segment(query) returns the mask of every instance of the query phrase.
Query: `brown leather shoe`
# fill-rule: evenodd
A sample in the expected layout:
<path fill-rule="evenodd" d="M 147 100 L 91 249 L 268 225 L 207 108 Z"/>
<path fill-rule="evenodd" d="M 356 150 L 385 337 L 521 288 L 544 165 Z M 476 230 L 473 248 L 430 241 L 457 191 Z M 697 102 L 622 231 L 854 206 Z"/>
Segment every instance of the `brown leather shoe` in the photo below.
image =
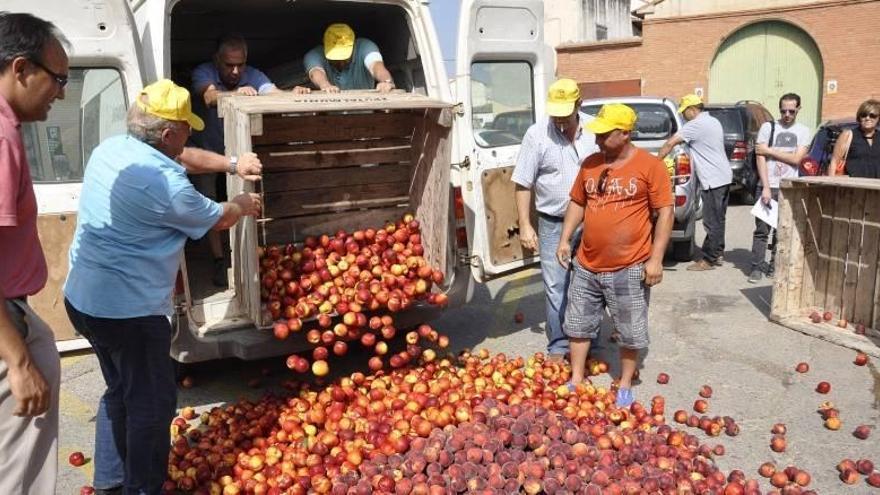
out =
<path fill-rule="evenodd" d="M 704 259 L 702 259 L 693 263 L 686 268 L 689 271 L 703 271 L 714 270 L 715 266 Z"/>

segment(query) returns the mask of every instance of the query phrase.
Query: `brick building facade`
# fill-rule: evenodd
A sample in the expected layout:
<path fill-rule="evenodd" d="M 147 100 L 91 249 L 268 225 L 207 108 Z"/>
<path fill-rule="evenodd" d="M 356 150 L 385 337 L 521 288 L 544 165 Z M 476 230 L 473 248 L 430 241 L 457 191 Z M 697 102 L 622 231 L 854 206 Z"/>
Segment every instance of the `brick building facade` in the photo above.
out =
<path fill-rule="evenodd" d="M 877 29 L 880 18 L 880 0 L 831 0 L 815 2 L 766 2 L 773 7 L 700 13 L 686 12 L 663 17 L 645 16 L 642 37 L 591 43 L 564 44 L 557 47 L 557 74 L 562 77 L 570 77 L 583 84 L 588 95 L 601 96 L 632 94 L 678 97 L 702 87 L 706 100 L 712 102 L 709 78 L 711 65 L 724 40 L 742 28 L 764 21 L 779 21 L 793 25 L 807 33 L 814 41 L 821 57 L 821 119 L 852 117 L 859 103 L 870 97 L 880 98 L 880 82 L 876 70 L 880 62 L 880 36 Z M 755 60 L 755 68 L 763 62 Z M 753 66 L 742 70 L 754 70 Z"/>

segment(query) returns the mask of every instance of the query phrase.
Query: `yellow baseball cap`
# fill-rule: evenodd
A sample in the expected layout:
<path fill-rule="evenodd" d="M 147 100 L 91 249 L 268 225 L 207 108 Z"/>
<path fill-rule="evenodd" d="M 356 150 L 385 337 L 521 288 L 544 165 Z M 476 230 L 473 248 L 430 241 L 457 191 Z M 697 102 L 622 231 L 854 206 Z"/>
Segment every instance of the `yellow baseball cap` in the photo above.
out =
<path fill-rule="evenodd" d="M 586 129 L 595 134 L 605 134 L 616 129 L 627 131 L 633 131 L 637 118 L 635 111 L 630 107 L 626 105 L 618 103 L 610 103 L 602 106 L 596 117 L 585 125 Z"/>
<path fill-rule="evenodd" d="M 351 59 L 355 41 L 355 34 L 351 27 L 343 23 L 337 23 L 329 25 L 324 34 L 324 47 L 325 57 L 329 60 L 341 61 Z"/>
<path fill-rule="evenodd" d="M 702 99 L 698 96 L 694 94 L 689 94 L 682 97 L 678 111 L 679 113 L 683 113 L 688 107 L 703 104 Z"/>
<path fill-rule="evenodd" d="M 575 112 L 575 104 L 580 97 L 580 92 L 576 82 L 571 79 L 564 78 L 556 81 L 551 85 L 548 91 L 547 108 L 548 115 L 555 117 L 566 117 Z"/>
<path fill-rule="evenodd" d="M 169 79 L 163 79 L 144 87 L 139 95 L 148 97 L 146 103 L 139 97 L 136 101 L 139 108 L 149 114 L 168 120 L 186 122 L 196 131 L 204 130 L 204 121 L 192 112 L 190 94 L 188 90 L 177 85 Z"/>

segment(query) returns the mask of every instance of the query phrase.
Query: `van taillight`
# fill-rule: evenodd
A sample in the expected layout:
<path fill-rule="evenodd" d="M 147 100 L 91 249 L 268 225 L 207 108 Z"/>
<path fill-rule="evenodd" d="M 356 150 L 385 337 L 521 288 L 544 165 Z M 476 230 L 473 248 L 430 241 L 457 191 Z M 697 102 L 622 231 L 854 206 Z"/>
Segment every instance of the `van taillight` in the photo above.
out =
<path fill-rule="evenodd" d="M 464 203 L 462 193 L 460 187 L 453 187 L 454 217 L 456 244 L 456 248 L 467 251 L 468 247 L 468 241 L 466 223 L 465 224 Z"/>
<path fill-rule="evenodd" d="M 675 163 L 676 184 L 686 184 L 690 178 L 691 168 L 690 159 L 686 153 L 679 153 L 676 158 Z"/>
<path fill-rule="evenodd" d="M 176 277 L 174 293 L 175 296 L 185 294 L 185 289 L 183 275 L 182 271 L 179 270 Z"/>
<path fill-rule="evenodd" d="M 683 195 L 676 195 L 675 198 L 675 206 L 677 207 L 681 207 L 685 205 L 687 198 L 687 196 Z"/>
<path fill-rule="evenodd" d="M 454 202 L 454 217 L 456 221 L 464 220 L 464 204 L 460 186 L 453 188 Z"/>
<path fill-rule="evenodd" d="M 734 147 L 730 157 L 731 160 L 745 160 L 747 152 L 746 143 L 743 141 L 737 141 L 734 143 Z"/>

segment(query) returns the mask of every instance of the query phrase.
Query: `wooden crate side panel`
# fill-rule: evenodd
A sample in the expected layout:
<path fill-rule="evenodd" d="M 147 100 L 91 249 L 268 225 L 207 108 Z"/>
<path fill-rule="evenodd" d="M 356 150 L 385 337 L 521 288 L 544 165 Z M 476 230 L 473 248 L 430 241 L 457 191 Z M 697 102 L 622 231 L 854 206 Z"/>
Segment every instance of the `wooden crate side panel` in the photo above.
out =
<path fill-rule="evenodd" d="M 804 307 L 801 299 L 803 284 L 803 278 L 805 270 L 805 254 L 804 243 L 805 237 L 802 233 L 807 222 L 807 213 L 804 208 L 804 200 L 809 191 L 803 188 L 799 188 L 790 191 L 788 194 L 794 193 L 788 202 L 792 211 L 793 224 L 791 225 L 788 261 L 783 269 L 787 271 L 786 277 L 788 282 L 786 309 L 789 314 Z"/>
<path fill-rule="evenodd" d="M 806 308 L 812 308 L 816 306 L 816 299 L 820 246 L 822 237 L 821 226 L 822 201 L 823 197 L 823 188 L 806 187 L 803 200 L 803 204 L 806 211 L 806 222 L 801 236 L 804 250 L 804 261 L 803 282 L 801 290 L 801 305 Z"/>
<path fill-rule="evenodd" d="M 369 227 L 378 228 L 389 222 L 397 222 L 408 210 L 409 206 L 397 206 L 395 207 L 366 209 L 333 213 L 328 213 L 279 219 L 267 223 L 262 239 L 262 245 L 301 242 L 306 236 L 315 236 L 336 232 L 341 229 L 351 232 L 356 229 Z"/>
<path fill-rule="evenodd" d="M 863 220 L 865 208 L 866 194 L 866 189 L 857 189 L 852 191 L 852 201 L 849 216 L 848 248 L 846 256 L 842 300 L 841 318 L 851 321 L 853 320 L 856 290 L 860 269 L 860 253 L 863 235 Z"/>
<path fill-rule="evenodd" d="M 862 248 L 859 263 L 859 275 L 856 287 L 856 294 L 852 321 L 877 328 L 874 324 L 875 314 L 875 304 L 880 304 L 880 293 L 877 289 L 878 250 L 880 252 L 880 192 L 869 191 L 866 198 L 864 214 L 862 219 L 863 229 Z"/>
<path fill-rule="evenodd" d="M 777 235 L 776 273 L 771 304 L 771 313 L 775 315 L 785 315 L 789 313 L 788 300 L 788 294 L 791 284 L 789 277 L 789 261 L 793 232 L 795 232 L 794 223 L 794 211 L 793 202 L 800 192 L 793 188 L 787 188 L 780 191 L 779 213 Z"/>
<path fill-rule="evenodd" d="M 325 170 L 308 170 L 289 172 L 274 172 L 264 173 L 262 184 L 263 192 L 267 195 L 289 191 L 316 190 L 344 186 L 354 186 L 370 184 L 380 184 L 404 182 L 408 182 L 412 172 L 412 166 L 408 163 L 393 163 L 389 164 L 378 164 L 373 166 L 349 167 L 343 169 Z"/>
<path fill-rule="evenodd" d="M 233 270 L 234 287 L 241 288 L 235 294 L 239 308 L 257 324 L 261 324 L 262 318 L 260 300 L 259 271 L 257 253 L 257 230 L 255 220 L 246 216 L 230 229 L 231 258 Z M 253 118 L 239 111 L 229 110 L 225 113 L 224 124 L 226 154 L 239 156 L 252 151 L 252 143 L 251 139 Z M 255 184 L 236 177 L 227 177 L 227 193 L 230 198 L 242 192 L 255 192 Z"/>
<path fill-rule="evenodd" d="M 421 224 L 421 228 L 426 260 L 432 265 L 438 267 L 443 273 L 447 272 L 449 262 L 452 258 L 449 245 L 450 186 L 450 160 L 451 156 L 450 139 L 451 126 L 448 109 L 431 109 L 425 111 L 422 117 L 417 123 L 413 137 L 412 152 L 413 175 L 412 186 L 409 192 L 410 205 Z"/>
<path fill-rule="evenodd" d="M 843 284 L 844 280 L 846 256 L 848 252 L 848 240 L 850 207 L 853 197 L 853 190 L 839 187 L 836 190 L 835 208 L 833 214 L 833 223 L 831 241 L 831 248 L 828 252 L 829 262 L 828 269 L 828 281 L 824 309 L 840 314 L 842 307 Z"/>
<path fill-rule="evenodd" d="M 390 138 L 411 137 L 416 120 L 412 111 L 401 111 L 397 112 L 369 112 L 350 114 L 312 115 L 297 115 L 267 114 L 262 117 L 262 135 L 253 136 L 253 145 L 279 144 L 295 142 L 314 142 L 343 141 L 373 138 Z"/>
<path fill-rule="evenodd" d="M 331 169 L 369 164 L 409 161 L 411 155 L 410 144 L 395 146 L 355 149 L 324 151 L 296 151 L 265 153 L 259 154 L 265 170 L 269 172 L 282 171 L 290 171 L 314 169 Z"/>

